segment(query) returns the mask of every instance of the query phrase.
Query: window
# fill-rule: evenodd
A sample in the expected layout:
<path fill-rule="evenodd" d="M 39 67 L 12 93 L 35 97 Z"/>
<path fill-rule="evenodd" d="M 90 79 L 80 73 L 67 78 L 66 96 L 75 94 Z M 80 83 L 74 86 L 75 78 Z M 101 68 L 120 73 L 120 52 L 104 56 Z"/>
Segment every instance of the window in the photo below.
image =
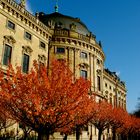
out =
<path fill-rule="evenodd" d="M 46 48 L 46 44 L 44 42 L 40 42 L 40 47 L 44 49 Z"/>
<path fill-rule="evenodd" d="M 101 85 L 100 76 L 97 76 L 97 87 L 98 91 L 101 91 Z"/>
<path fill-rule="evenodd" d="M 113 89 L 114 93 L 116 91 L 114 87 Z"/>
<path fill-rule="evenodd" d="M 32 38 L 31 34 L 27 32 L 25 32 L 25 37 L 26 39 L 31 40 Z"/>
<path fill-rule="evenodd" d="M 28 73 L 29 65 L 29 55 L 24 54 L 23 57 L 23 61 L 22 70 L 24 73 Z"/>
<path fill-rule="evenodd" d="M 97 64 L 99 65 L 100 64 L 100 60 L 98 58 L 97 60 Z"/>
<path fill-rule="evenodd" d="M 80 71 L 80 76 L 86 79 L 87 79 L 87 71 L 83 70 Z"/>
<path fill-rule="evenodd" d="M 111 85 L 110 87 L 110 91 L 112 89 Z"/>
<path fill-rule="evenodd" d="M 107 87 L 107 83 L 105 83 L 105 87 Z"/>
<path fill-rule="evenodd" d="M 61 47 L 57 47 L 57 48 L 56 52 L 59 53 L 65 53 L 65 48 Z"/>
<path fill-rule="evenodd" d="M 83 52 L 81 52 L 80 57 L 86 59 L 87 59 L 87 53 Z"/>
<path fill-rule="evenodd" d="M 7 24 L 8 28 L 9 28 L 13 30 L 15 30 L 15 24 L 13 22 L 9 21 L 8 22 Z"/>
<path fill-rule="evenodd" d="M 112 106 L 112 97 L 110 95 L 110 103 Z"/>
<path fill-rule="evenodd" d="M 10 45 L 5 45 L 4 55 L 3 59 L 3 63 L 4 65 L 8 65 L 11 61 L 11 60 L 12 47 L 8 46 Z"/>

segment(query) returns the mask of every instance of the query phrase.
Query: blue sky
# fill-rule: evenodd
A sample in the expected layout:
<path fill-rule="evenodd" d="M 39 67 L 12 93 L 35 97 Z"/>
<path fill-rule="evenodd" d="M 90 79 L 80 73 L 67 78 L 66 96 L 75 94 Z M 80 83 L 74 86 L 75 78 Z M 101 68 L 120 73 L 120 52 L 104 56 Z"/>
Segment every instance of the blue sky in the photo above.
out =
<path fill-rule="evenodd" d="M 71 16 L 80 18 L 87 26 L 92 33 L 96 35 L 97 41 L 101 40 L 104 52 L 106 56 L 105 67 L 109 68 L 111 71 L 115 71 L 119 74 L 120 78 L 126 82 L 127 90 L 127 108 L 129 112 L 135 111 L 137 104 L 138 100 L 137 100 L 140 95 L 140 0 L 68 0 L 58 0 L 59 6 L 59 12 L 63 14 Z M 56 0 L 27 0 L 27 9 L 33 13 L 42 11 L 46 13 L 50 13 L 54 12 L 54 6 Z"/>

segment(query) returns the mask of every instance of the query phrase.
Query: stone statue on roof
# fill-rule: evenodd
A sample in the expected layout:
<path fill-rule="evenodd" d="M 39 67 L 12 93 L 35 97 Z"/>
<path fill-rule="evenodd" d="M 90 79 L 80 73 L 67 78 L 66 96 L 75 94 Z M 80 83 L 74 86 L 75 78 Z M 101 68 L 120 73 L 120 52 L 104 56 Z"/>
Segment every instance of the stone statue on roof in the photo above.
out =
<path fill-rule="evenodd" d="M 20 4 L 24 9 L 26 5 L 26 0 L 20 0 Z"/>

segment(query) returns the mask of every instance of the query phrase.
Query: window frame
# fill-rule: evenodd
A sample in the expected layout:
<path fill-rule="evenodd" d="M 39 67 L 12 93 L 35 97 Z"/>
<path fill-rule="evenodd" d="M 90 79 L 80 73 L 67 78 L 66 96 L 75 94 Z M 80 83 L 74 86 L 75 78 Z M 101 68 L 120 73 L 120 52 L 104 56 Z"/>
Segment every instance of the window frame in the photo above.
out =
<path fill-rule="evenodd" d="M 26 40 L 28 40 L 31 41 L 32 40 L 32 34 L 27 31 L 25 31 L 24 36 Z M 28 35 L 30 35 L 28 36 Z M 29 36 L 30 36 L 30 37 Z"/>
<path fill-rule="evenodd" d="M 47 44 L 42 41 L 41 40 L 39 46 L 40 48 L 45 50 L 46 49 L 46 45 Z M 45 46 L 45 47 L 42 47 L 41 44 L 44 44 Z"/>
<path fill-rule="evenodd" d="M 56 49 L 56 53 L 59 54 L 65 54 L 65 49 L 64 47 L 57 47 Z M 64 51 L 58 51 L 60 48 L 60 50 L 63 49 Z"/>
<path fill-rule="evenodd" d="M 15 31 L 16 28 L 16 24 L 10 20 L 7 20 L 7 28 L 11 30 Z M 14 29 L 12 26 L 9 25 L 14 25 Z"/>
<path fill-rule="evenodd" d="M 7 44 L 5 44 L 4 47 L 4 51 L 2 63 L 3 65 L 8 66 L 9 63 L 11 63 L 12 55 L 12 46 L 11 46 Z M 8 53 L 7 51 L 9 50 L 6 51 L 6 48 L 7 50 L 9 46 L 10 50 L 10 58 Z"/>
<path fill-rule="evenodd" d="M 97 79 L 97 87 L 98 91 L 101 91 L 101 78 L 98 74 Z"/>
<path fill-rule="evenodd" d="M 80 58 L 85 59 L 89 58 L 88 57 L 88 54 L 87 53 L 82 51 L 81 53 L 80 51 Z"/>
<path fill-rule="evenodd" d="M 29 72 L 29 68 L 30 56 L 29 54 L 23 53 L 22 62 L 22 72 L 24 73 L 28 73 Z M 28 56 L 28 58 L 25 63 L 25 56 Z M 26 65 L 26 63 L 27 63 L 27 64 Z M 25 65 L 24 66 L 24 64 L 25 64 Z"/>
<path fill-rule="evenodd" d="M 80 72 L 80 77 L 85 78 L 83 79 L 87 79 L 88 75 L 88 74 L 87 70 L 85 70 L 81 69 Z"/>
<path fill-rule="evenodd" d="M 101 64 L 99 59 L 97 59 L 97 64 L 100 65 Z"/>

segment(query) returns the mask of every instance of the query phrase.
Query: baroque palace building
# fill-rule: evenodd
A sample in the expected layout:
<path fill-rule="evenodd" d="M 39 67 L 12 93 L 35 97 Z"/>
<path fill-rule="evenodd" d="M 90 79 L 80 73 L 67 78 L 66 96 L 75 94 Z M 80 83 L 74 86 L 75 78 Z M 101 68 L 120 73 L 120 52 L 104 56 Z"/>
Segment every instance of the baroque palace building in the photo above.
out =
<path fill-rule="evenodd" d="M 55 8 L 55 12 L 50 14 L 46 14 L 41 12 L 34 15 L 28 12 L 25 8 L 25 1 L 21 0 L 21 3 L 17 3 L 13 0 L 0 0 L 0 56 L 1 68 L 5 71 L 7 68 L 9 62 L 14 66 L 21 66 L 23 73 L 28 73 L 33 64 L 33 60 L 38 60 L 38 62 L 49 65 L 51 59 L 55 57 L 60 60 L 65 60 L 70 63 L 70 67 L 73 72 L 75 76 L 79 77 L 81 76 L 90 80 L 91 82 L 91 92 L 96 93 L 96 100 L 98 101 L 102 99 L 105 99 L 114 106 L 119 106 L 125 109 L 126 107 L 126 88 L 125 83 L 120 80 L 116 73 L 104 68 L 105 55 L 102 49 L 101 42 L 97 43 L 95 35 L 90 32 L 86 26 L 79 18 L 75 18 L 61 14 L 58 11 L 57 4 Z M 92 126 L 88 133 L 86 131 L 82 137 L 88 137 L 88 134 L 92 132 L 96 139 L 97 131 L 96 133 L 96 128 Z M 104 134 L 106 138 L 107 136 L 106 131 Z"/>

